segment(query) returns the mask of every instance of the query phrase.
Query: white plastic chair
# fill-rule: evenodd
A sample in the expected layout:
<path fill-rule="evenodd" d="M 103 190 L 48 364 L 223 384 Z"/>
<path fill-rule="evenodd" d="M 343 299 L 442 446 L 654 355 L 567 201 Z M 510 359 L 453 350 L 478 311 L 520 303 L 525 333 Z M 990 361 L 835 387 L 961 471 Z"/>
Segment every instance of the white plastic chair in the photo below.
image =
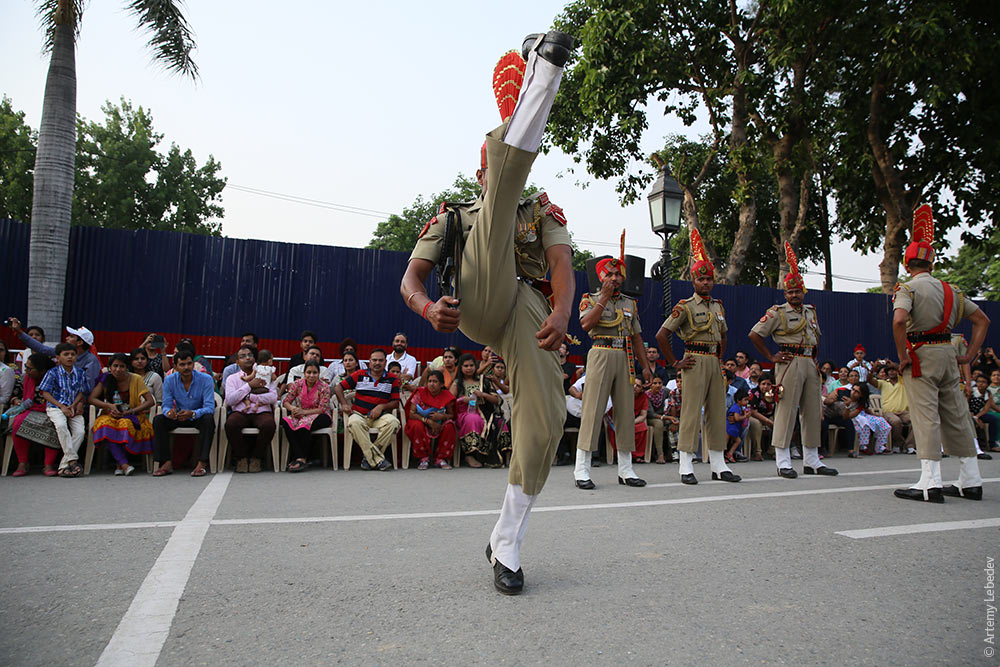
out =
<path fill-rule="evenodd" d="M 338 471 L 337 434 L 339 411 L 332 409 L 332 422 L 330 427 L 310 431 L 311 437 L 327 437 L 329 442 L 329 450 L 323 447 L 324 465 L 327 465 L 328 459 L 332 457 L 332 466 L 334 471 Z M 285 435 L 279 424 L 277 429 L 281 431 L 279 444 L 281 463 L 281 470 L 287 470 L 287 466 L 290 455 L 290 443 L 285 441 Z M 279 414 L 281 419 L 288 415 L 287 409 L 281 403 Z"/>
<path fill-rule="evenodd" d="M 276 403 L 273 412 L 276 429 L 271 441 L 271 452 L 274 472 L 278 472 L 284 470 L 283 461 L 280 449 L 278 416 L 279 417 L 280 404 Z M 224 427 L 225 421 L 225 417 L 221 417 L 219 427 L 219 444 L 217 460 L 217 470 L 225 470 L 226 460 L 228 455 L 229 443 Z M 254 435 L 258 435 L 260 431 L 254 427 L 241 428 L 241 436 Z"/>

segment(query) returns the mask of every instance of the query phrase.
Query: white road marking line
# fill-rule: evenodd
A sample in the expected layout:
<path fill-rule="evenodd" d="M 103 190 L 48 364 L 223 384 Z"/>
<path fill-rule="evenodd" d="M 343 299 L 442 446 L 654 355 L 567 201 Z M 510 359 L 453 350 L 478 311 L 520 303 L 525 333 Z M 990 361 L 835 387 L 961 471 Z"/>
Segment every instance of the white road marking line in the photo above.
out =
<path fill-rule="evenodd" d="M 47 526 L 36 526 L 20 527 L 0 528 L 0 534 L 12 534 L 58 532 L 129 529 L 138 528 L 172 528 L 177 526 L 179 522 L 175 521 L 162 521 L 160 522 L 143 522 L 108 524 L 51 525 Z"/>
<path fill-rule="evenodd" d="M 177 525 L 163 550 L 140 587 L 131 604 L 97 662 L 98 666 L 116 666 L 137 667 L 146 665 L 154 667 L 165 643 L 180 599 L 200 550 L 206 533 L 231 481 L 232 473 L 224 472 L 214 476 L 183 519 Z"/>
<path fill-rule="evenodd" d="M 841 477 L 871 475 L 884 475 L 898 473 L 916 474 L 919 475 L 921 469 L 917 468 L 873 471 L 866 471 L 845 473 L 841 472 L 836 476 Z M 775 471 L 775 476 L 755 478 L 743 478 L 741 483 L 747 482 L 751 483 L 776 481 L 784 479 L 779 477 Z M 666 488 L 688 486 L 680 482 L 670 482 L 668 483 L 662 483 L 646 484 L 647 488 Z M 816 475 L 805 475 L 800 473 L 797 479 L 829 480 L 832 476 Z M 725 483 L 720 481 L 712 482 L 710 471 L 707 475 L 707 481 L 713 483 Z"/>
<path fill-rule="evenodd" d="M 882 527 L 876 528 L 839 531 L 834 534 L 856 539 L 861 539 L 877 537 L 933 532 L 991 527 L 1000 526 L 1000 518 L 939 522 Z"/>

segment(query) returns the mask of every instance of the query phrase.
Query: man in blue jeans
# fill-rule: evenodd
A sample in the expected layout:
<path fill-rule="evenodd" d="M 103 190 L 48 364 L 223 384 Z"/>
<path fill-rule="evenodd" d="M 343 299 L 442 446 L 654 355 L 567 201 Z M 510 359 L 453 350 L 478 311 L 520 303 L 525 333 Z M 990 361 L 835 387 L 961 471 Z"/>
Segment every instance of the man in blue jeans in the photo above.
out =
<path fill-rule="evenodd" d="M 175 353 L 173 363 L 175 372 L 167 376 L 163 384 L 163 413 L 154 417 L 152 422 L 154 430 L 154 459 L 161 463 L 153 476 L 165 476 L 173 473 L 170 432 L 181 427 L 198 428 L 200 444 L 198 463 L 190 475 L 197 477 L 203 476 L 207 473 L 211 448 L 216 426 L 214 418 L 215 407 L 214 382 L 211 375 L 194 372 L 194 359 L 190 350 L 183 349 Z"/>

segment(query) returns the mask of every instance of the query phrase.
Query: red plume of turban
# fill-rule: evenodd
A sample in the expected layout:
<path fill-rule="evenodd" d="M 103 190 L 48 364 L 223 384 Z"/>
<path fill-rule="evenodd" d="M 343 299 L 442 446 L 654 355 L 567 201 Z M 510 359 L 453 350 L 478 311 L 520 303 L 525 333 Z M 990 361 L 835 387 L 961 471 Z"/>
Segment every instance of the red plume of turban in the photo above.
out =
<path fill-rule="evenodd" d="M 799 271 L 797 257 L 792 247 L 788 241 L 784 241 L 786 260 L 789 267 L 789 272 L 784 279 L 784 286 L 786 290 L 795 289 L 799 289 L 805 292 L 806 290 L 803 278 Z"/>
<path fill-rule="evenodd" d="M 609 270 L 617 268 L 620 272 L 623 278 L 626 276 L 625 252 L 625 236 L 626 230 L 623 229 L 620 239 L 620 254 L 619 258 L 606 258 L 597 262 L 595 269 L 599 280 L 603 281 L 606 275 Z"/>
<path fill-rule="evenodd" d="M 912 241 L 906 249 L 904 257 L 904 266 L 907 266 L 912 259 L 919 259 L 933 263 L 935 251 L 933 247 L 934 231 L 932 212 L 930 205 L 924 204 L 914 211 L 912 231 Z"/>
<path fill-rule="evenodd" d="M 706 275 L 714 278 L 715 268 L 709 260 L 702 240 L 697 228 L 692 227 L 690 231 L 690 242 L 692 254 L 695 261 L 691 268 L 691 274 L 692 278 Z"/>

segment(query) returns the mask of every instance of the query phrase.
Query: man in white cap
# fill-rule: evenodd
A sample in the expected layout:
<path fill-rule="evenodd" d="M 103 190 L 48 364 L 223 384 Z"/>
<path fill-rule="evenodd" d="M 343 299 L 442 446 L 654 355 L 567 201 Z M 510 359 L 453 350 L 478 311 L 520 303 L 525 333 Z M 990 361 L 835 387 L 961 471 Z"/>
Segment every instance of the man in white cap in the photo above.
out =
<path fill-rule="evenodd" d="M 67 335 L 64 342 L 73 344 L 77 350 L 77 357 L 74 367 L 83 370 L 91 387 L 95 384 L 101 369 L 101 363 L 95 354 L 90 351 L 94 341 L 94 334 L 86 327 L 73 328 L 66 327 Z M 9 326 L 26 346 L 34 351 L 55 358 L 55 349 L 35 339 L 23 332 L 20 321 L 16 317 L 11 317 Z"/>

